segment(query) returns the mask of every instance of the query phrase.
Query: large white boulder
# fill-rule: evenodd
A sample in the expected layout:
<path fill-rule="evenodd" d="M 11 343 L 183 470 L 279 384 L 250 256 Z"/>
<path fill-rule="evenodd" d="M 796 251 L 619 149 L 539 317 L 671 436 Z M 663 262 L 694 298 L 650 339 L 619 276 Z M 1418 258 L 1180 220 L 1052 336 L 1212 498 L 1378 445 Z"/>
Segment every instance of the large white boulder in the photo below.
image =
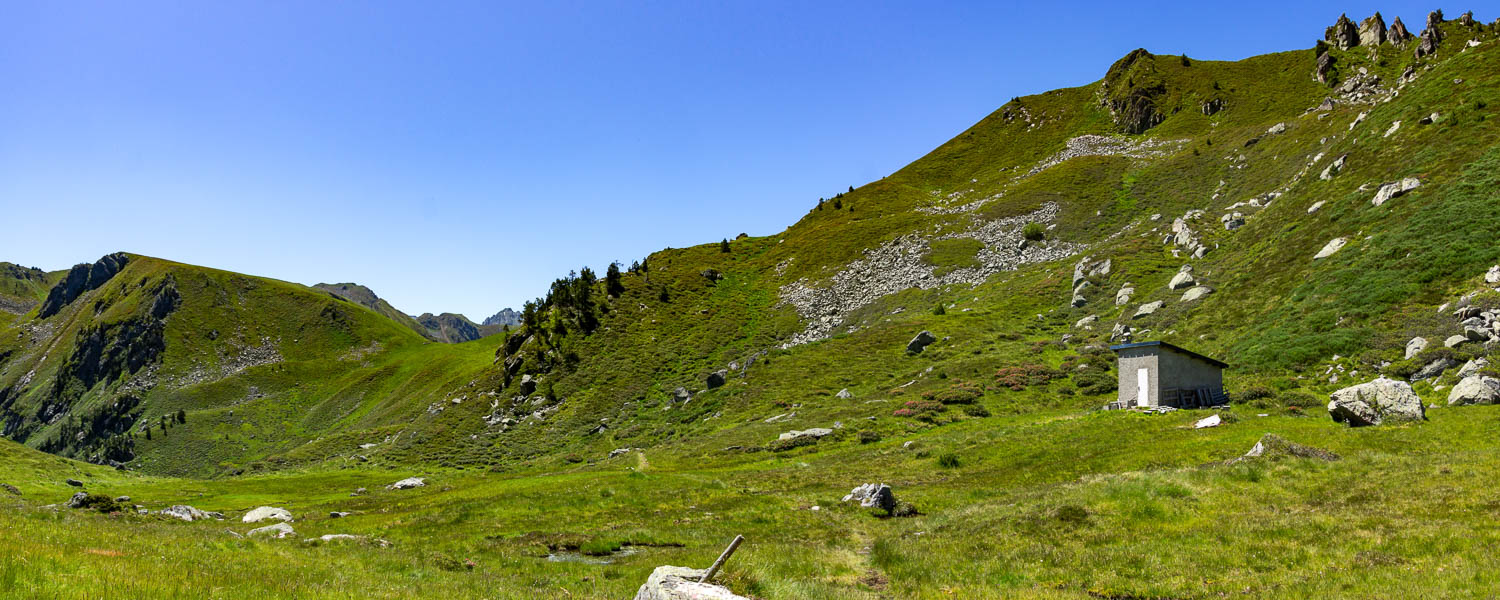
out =
<path fill-rule="evenodd" d="M 1448 398 L 1448 405 L 1454 405 L 1493 404 L 1500 403 L 1500 379 L 1475 374 L 1464 378 L 1452 389 Z"/>
<path fill-rule="evenodd" d="M 246 523 L 254 523 L 270 519 L 278 520 L 284 522 L 289 522 L 293 521 L 293 517 L 290 512 L 282 508 L 262 506 L 254 509 L 248 512 L 243 516 L 242 521 Z"/>
<path fill-rule="evenodd" d="M 1425 419 L 1425 406 L 1408 383 L 1382 377 L 1372 381 L 1339 390 L 1331 394 L 1328 409 L 1333 421 L 1346 423 L 1353 427 L 1375 425 L 1380 425 L 1385 422 L 1418 421 Z"/>
<path fill-rule="evenodd" d="M 1347 244 L 1347 238 L 1340 237 L 1334 239 L 1329 242 L 1314 256 L 1314 260 L 1319 260 L 1331 256 Z"/>
<path fill-rule="evenodd" d="M 285 523 L 277 523 L 272 525 L 251 530 L 246 535 L 249 537 L 268 536 L 277 539 L 287 538 L 295 535 L 294 529 L 289 525 Z"/>
<path fill-rule="evenodd" d="M 425 486 L 425 478 L 413 477 L 399 481 L 387 486 L 387 489 L 392 490 L 402 490 L 415 488 Z"/>
<path fill-rule="evenodd" d="M 662 566 L 656 568 L 635 595 L 634 600 L 748 600 L 733 593 L 725 587 L 696 581 L 704 575 L 704 570 L 672 566 Z"/>
<path fill-rule="evenodd" d="M 1410 359 L 1427 348 L 1429 343 L 1427 339 L 1419 336 L 1411 339 L 1407 344 L 1405 348 L 1405 359 Z"/>

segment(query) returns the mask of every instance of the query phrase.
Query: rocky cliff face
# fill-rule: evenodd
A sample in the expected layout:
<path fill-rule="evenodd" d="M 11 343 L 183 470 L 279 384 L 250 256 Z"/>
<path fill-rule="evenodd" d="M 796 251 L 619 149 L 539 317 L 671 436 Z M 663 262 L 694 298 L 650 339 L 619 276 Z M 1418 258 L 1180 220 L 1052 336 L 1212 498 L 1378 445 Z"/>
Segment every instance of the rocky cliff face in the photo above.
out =
<path fill-rule="evenodd" d="M 416 317 L 417 323 L 434 335 L 434 339 L 447 343 L 458 343 L 480 339 L 483 336 L 479 327 L 471 321 L 462 315 L 450 313 L 435 315 L 428 313 Z"/>
<path fill-rule="evenodd" d="M 39 315 L 40 318 L 49 318 L 84 293 L 98 288 L 124 268 L 129 259 L 124 253 L 115 253 L 103 257 L 93 265 L 81 264 L 74 266 L 65 278 L 54 287 L 43 302 Z"/>
<path fill-rule="evenodd" d="M 1158 106 L 1158 99 L 1166 93 L 1165 83 L 1156 72 L 1156 56 L 1143 49 L 1137 49 L 1115 63 L 1108 71 L 1101 87 L 1102 103 L 1111 111 L 1115 124 L 1126 133 L 1139 134 L 1162 122 L 1166 118 Z"/>
<path fill-rule="evenodd" d="M 484 326 L 509 326 L 514 327 L 522 323 L 521 314 L 509 308 L 506 308 L 487 318 L 481 324 Z"/>

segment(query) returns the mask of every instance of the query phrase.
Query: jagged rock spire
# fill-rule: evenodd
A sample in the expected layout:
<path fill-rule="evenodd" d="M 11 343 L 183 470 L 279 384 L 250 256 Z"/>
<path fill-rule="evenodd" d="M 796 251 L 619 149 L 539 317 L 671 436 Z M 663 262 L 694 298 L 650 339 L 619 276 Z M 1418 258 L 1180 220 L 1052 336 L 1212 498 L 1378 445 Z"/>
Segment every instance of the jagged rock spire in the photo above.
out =
<path fill-rule="evenodd" d="M 1337 22 L 1325 31 L 1325 40 L 1343 51 L 1360 44 L 1359 32 L 1353 22 L 1349 20 L 1346 14 L 1341 14 Z"/>
<path fill-rule="evenodd" d="M 1374 15 L 1362 21 L 1358 29 L 1359 44 L 1365 46 L 1377 46 L 1387 40 L 1387 30 L 1385 22 L 1378 11 Z"/>
<path fill-rule="evenodd" d="M 1397 45 L 1402 45 L 1407 41 L 1411 39 L 1412 35 L 1398 16 L 1394 20 L 1387 35 L 1388 40 Z"/>
<path fill-rule="evenodd" d="M 1420 40 L 1415 51 L 1415 57 L 1420 58 L 1435 53 L 1438 45 L 1442 39 L 1442 34 L 1439 26 L 1444 21 L 1442 11 L 1438 9 L 1429 14 L 1426 26 L 1420 35 Z"/>
<path fill-rule="evenodd" d="M 1460 24 L 1466 27 L 1471 27 L 1475 24 L 1472 11 L 1468 11 L 1463 13 L 1459 19 Z"/>

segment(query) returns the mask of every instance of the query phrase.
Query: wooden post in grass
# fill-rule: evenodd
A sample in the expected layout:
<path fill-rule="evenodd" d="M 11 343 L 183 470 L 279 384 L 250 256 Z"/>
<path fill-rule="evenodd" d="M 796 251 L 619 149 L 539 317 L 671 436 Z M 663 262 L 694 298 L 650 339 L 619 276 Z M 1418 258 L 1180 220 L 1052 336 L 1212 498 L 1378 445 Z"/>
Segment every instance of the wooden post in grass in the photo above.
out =
<path fill-rule="evenodd" d="M 708 583 L 710 580 L 737 549 L 744 539 L 742 535 L 737 535 L 726 549 L 718 558 L 699 580 L 699 583 Z"/>

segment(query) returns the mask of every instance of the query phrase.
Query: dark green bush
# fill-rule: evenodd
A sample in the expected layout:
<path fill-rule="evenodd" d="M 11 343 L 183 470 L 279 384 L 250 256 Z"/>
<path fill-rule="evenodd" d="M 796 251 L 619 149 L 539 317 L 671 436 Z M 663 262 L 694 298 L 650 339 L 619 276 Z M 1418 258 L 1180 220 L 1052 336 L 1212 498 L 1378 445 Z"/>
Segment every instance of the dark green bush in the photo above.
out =
<path fill-rule="evenodd" d="M 937 461 L 938 466 L 945 468 L 956 468 L 960 466 L 960 460 L 957 454 L 951 453 L 945 453 L 940 455 Z"/>

